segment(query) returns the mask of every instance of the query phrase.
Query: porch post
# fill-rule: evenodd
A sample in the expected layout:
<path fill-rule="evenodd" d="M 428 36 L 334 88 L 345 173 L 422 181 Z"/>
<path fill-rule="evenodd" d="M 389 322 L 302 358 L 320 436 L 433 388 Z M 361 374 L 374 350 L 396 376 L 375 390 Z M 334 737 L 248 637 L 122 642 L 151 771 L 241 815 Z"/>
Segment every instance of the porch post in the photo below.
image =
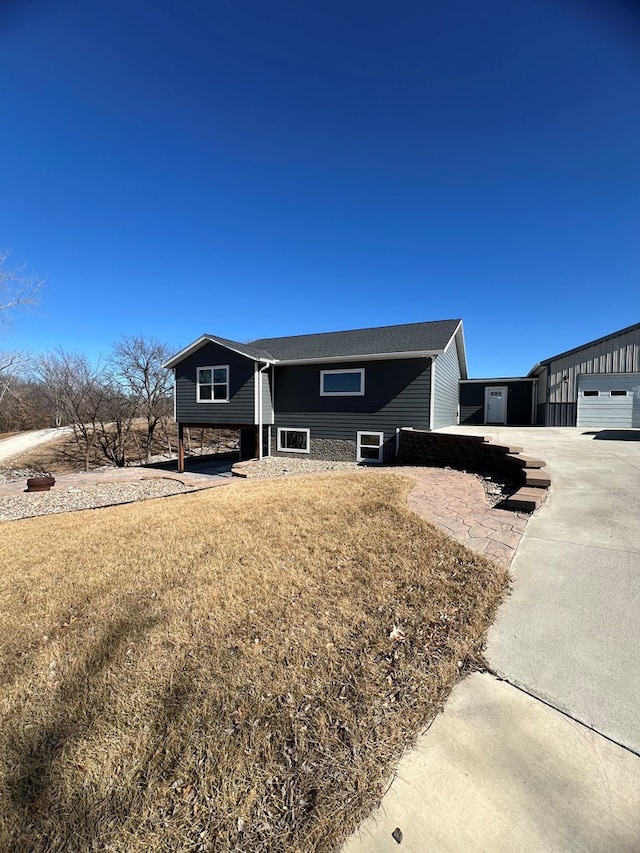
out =
<path fill-rule="evenodd" d="M 178 424 L 178 472 L 183 474 L 184 470 L 184 426 L 180 421 Z"/>

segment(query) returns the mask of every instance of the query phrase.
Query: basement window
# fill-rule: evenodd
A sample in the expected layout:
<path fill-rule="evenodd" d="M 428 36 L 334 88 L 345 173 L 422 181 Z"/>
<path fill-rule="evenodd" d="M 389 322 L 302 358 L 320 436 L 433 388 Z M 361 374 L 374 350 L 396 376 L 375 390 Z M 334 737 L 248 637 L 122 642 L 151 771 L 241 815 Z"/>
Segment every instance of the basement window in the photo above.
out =
<path fill-rule="evenodd" d="M 597 390 L 584 390 L 582 393 L 584 398 L 585 397 L 598 397 L 599 395 L 599 391 Z"/>
<path fill-rule="evenodd" d="M 229 402 L 229 365 L 225 366 L 215 366 L 201 367 L 197 368 L 197 402 L 206 402 L 210 403 Z"/>
<path fill-rule="evenodd" d="M 363 396 L 365 392 L 364 389 L 364 368 L 358 369 L 320 370 L 320 396 Z"/>
<path fill-rule="evenodd" d="M 610 390 L 610 396 L 613 397 L 626 397 L 628 393 L 626 389 L 618 389 L 616 390 Z"/>
<path fill-rule="evenodd" d="M 384 439 L 384 433 L 380 432 L 371 432 L 357 431 L 357 461 L 382 462 L 382 455 Z"/>
<path fill-rule="evenodd" d="M 283 452 L 310 453 L 310 429 L 300 429 L 278 428 L 277 435 L 277 450 Z"/>

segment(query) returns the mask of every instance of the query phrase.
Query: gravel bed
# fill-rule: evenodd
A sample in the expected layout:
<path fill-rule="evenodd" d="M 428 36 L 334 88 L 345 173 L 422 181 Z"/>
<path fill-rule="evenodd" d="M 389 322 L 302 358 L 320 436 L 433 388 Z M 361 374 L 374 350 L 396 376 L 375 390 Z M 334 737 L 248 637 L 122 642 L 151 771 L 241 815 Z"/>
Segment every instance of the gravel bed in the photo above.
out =
<path fill-rule="evenodd" d="M 355 462 L 317 460 L 309 459 L 289 458 L 270 456 L 258 461 L 248 463 L 242 466 L 242 473 L 249 479 L 259 478 L 302 475 L 336 471 L 362 470 L 363 466 Z"/>
<path fill-rule="evenodd" d="M 163 497 L 194 491 L 177 480 L 157 478 L 134 483 L 129 482 L 113 483 L 83 487 L 71 487 L 63 489 L 55 487 L 51 491 L 15 494 L 0 497 L 0 521 L 6 521 L 71 511 L 91 509 L 118 504 L 128 503 L 145 499 Z"/>

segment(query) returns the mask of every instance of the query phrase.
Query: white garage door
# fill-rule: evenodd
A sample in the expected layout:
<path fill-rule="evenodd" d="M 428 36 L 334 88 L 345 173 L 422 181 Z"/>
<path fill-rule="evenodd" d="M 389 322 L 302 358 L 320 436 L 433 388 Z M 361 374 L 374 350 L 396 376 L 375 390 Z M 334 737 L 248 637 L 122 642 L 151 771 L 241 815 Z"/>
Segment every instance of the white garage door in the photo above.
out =
<path fill-rule="evenodd" d="M 624 374 L 602 374 L 588 375 L 582 374 L 578 378 L 577 426 L 584 427 L 616 428 L 620 429 L 631 428 L 640 428 L 640 373 L 628 373 Z"/>

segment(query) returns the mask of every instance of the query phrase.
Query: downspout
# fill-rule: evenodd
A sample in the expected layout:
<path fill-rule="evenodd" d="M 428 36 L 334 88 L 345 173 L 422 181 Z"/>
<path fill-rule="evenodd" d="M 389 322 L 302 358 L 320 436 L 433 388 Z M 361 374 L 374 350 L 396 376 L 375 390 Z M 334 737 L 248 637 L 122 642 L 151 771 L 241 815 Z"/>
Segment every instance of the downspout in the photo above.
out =
<path fill-rule="evenodd" d="M 263 460 L 263 392 L 262 394 L 263 386 L 262 378 L 263 374 L 263 371 L 269 369 L 269 365 L 267 362 L 263 367 L 258 369 L 258 392 L 259 396 L 258 401 L 258 427 L 259 437 L 258 442 L 259 446 L 258 459 Z"/>
<path fill-rule="evenodd" d="M 429 413 L 429 430 L 434 430 L 435 408 L 435 366 L 437 355 L 431 356 L 430 381 L 430 390 Z"/>

